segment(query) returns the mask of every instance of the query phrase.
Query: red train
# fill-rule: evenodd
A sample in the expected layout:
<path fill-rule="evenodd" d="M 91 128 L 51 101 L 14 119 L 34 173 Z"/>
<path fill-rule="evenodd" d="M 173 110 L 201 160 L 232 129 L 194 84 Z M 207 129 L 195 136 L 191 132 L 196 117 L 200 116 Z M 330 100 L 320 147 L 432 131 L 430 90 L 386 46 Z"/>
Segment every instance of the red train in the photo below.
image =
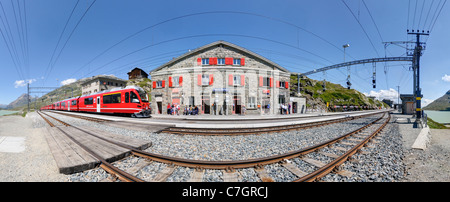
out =
<path fill-rule="evenodd" d="M 134 86 L 128 86 L 124 88 L 116 88 L 103 91 L 93 94 L 71 98 L 53 103 L 53 104 L 42 107 L 41 110 L 56 110 L 69 111 L 92 112 L 98 113 L 121 114 L 127 114 L 132 116 L 130 117 L 150 117 L 151 111 L 147 94 L 142 88 Z"/>

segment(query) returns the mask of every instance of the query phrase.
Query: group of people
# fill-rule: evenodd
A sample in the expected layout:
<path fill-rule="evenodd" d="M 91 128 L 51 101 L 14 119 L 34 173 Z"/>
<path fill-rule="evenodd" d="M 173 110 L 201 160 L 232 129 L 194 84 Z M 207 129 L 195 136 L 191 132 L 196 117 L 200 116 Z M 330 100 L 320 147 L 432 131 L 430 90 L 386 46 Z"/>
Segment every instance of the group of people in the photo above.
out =
<path fill-rule="evenodd" d="M 168 104 L 167 107 L 167 114 L 172 115 L 179 115 L 181 110 L 179 104 L 171 104 L 173 105 Z M 199 111 L 198 107 L 196 105 L 195 107 L 189 106 L 185 106 L 183 113 L 183 115 L 198 115 Z"/>
<path fill-rule="evenodd" d="M 291 114 L 291 107 L 290 103 L 286 104 L 281 104 L 280 107 L 280 113 L 283 114 Z"/>

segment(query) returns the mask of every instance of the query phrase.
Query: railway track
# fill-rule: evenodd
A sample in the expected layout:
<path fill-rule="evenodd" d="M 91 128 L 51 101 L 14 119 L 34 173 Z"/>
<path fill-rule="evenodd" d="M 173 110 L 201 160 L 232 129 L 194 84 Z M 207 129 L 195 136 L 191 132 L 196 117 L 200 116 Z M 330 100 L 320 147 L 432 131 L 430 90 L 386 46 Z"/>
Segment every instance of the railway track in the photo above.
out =
<path fill-rule="evenodd" d="M 262 181 L 273 181 L 264 169 L 264 166 L 274 164 L 283 166 L 299 178 L 293 181 L 316 181 L 331 172 L 348 159 L 365 145 L 372 139 L 386 126 L 390 119 L 390 115 L 386 112 L 382 117 L 356 130 L 338 137 L 313 146 L 282 154 L 261 158 L 233 161 L 209 161 L 186 159 L 156 154 L 133 148 L 129 148 L 134 156 L 140 157 L 161 163 L 167 164 L 166 168 L 162 170 L 160 175 L 153 181 L 164 181 L 174 170 L 176 166 L 195 168 L 190 180 L 201 179 L 205 169 L 223 170 L 224 176 L 236 176 L 236 169 L 253 168 L 258 174 Z M 107 162 L 102 162 L 101 167 L 113 175 L 118 177 L 122 181 L 144 181 L 129 174 L 125 174 L 124 171 L 119 172 L 110 167 Z M 305 162 L 315 164 L 316 170 L 312 172 L 308 172 L 302 171 L 290 161 L 300 159 Z M 329 156 L 329 157 L 335 159 L 330 162 L 325 164 L 305 157 L 306 155 L 314 152 Z M 329 153 L 330 148 L 337 150 L 344 150 L 342 156 L 335 153 Z M 344 149 L 341 145 L 350 145 Z M 232 177 L 234 182 L 236 178 Z"/>
<path fill-rule="evenodd" d="M 373 115 L 375 114 L 367 114 L 365 115 L 356 116 L 350 117 L 345 117 L 331 120 L 327 120 L 308 123 L 294 124 L 289 125 L 273 126 L 266 127 L 248 128 L 196 128 L 172 127 L 167 128 L 160 131 L 158 131 L 162 133 L 181 134 L 204 135 L 237 135 L 258 134 L 265 133 L 280 132 L 294 130 L 300 130 L 310 128 L 323 126 L 331 124 L 344 122 L 364 117 Z M 377 114 L 384 112 L 374 113 Z"/>

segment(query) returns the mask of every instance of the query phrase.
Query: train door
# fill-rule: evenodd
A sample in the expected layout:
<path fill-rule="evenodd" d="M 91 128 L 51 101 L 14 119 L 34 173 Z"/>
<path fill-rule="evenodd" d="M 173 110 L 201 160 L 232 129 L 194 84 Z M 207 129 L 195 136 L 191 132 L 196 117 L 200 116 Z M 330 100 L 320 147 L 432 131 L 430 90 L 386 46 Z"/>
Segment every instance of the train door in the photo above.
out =
<path fill-rule="evenodd" d="M 97 108 L 97 112 L 100 112 L 100 96 L 98 96 L 97 99 L 97 106 L 96 104 Z"/>
<path fill-rule="evenodd" d="M 68 111 L 70 111 L 70 107 L 71 105 L 70 101 L 67 101 L 68 109 Z"/>

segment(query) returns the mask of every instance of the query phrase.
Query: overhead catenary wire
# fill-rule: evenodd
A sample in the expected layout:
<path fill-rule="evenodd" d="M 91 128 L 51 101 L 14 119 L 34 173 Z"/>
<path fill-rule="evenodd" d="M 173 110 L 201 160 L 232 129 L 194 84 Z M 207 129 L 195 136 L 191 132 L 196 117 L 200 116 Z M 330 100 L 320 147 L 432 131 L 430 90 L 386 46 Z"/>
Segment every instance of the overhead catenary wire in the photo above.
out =
<path fill-rule="evenodd" d="M 48 74 L 44 79 L 46 80 L 50 74 L 64 49 L 72 36 L 76 29 L 84 18 L 88 12 L 94 4 L 97 1 L 95 0 L 89 5 L 89 6 L 78 21 L 75 26 L 72 30 L 64 44 L 58 54 L 56 58 L 51 66 Z"/>
<path fill-rule="evenodd" d="M 149 45 L 145 46 L 141 48 L 128 53 L 117 58 L 107 63 L 84 75 L 90 74 L 101 69 L 102 69 L 108 65 L 112 64 L 112 63 L 124 58 L 128 56 L 144 50 L 148 48 L 162 44 L 180 40 L 192 38 L 208 37 L 215 36 L 225 36 L 238 37 L 249 38 L 267 41 L 279 44 L 299 50 L 307 53 L 319 58 L 332 64 L 335 63 L 317 54 L 307 50 L 300 48 L 295 45 L 293 45 L 278 41 L 266 38 L 254 36 L 245 35 L 237 34 L 201 34 L 199 35 L 195 35 L 180 37 L 163 41 L 157 43 L 153 43 Z"/>
<path fill-rule="evenodd" d="M 378 52 L 376 48 L 373 43 L 368 34 L 364 28 L 361 23 L 355 15 L 354 13 L 347 4 L 344 0 L 341 0 L 343 3 L 347 8 L 350 12 L 354 18 L 358 23 L 366 36 L 370 43 L 376 53 L 378 57 L 380 57 Z"/>
<path fill-rule="evenodd" d="M 0 5 L 3 16 L 3 18 L 0 14 L 0 19 L 2 23 L 3 27 L 3 29 L 0 28 L 1 34 L 10 55 L 12 61 L 20 79 L 25 81 L 26 76 L 22 69 L 23 65 L 21 61 L 21 58 L 23 62 L 25 60 L 25 56 L 26 55 L 22 54 L 22 57 L 19 56 L 19 52 L 16 44 L 14 36 L 20 36 L 18 32 L 16 35 L 12 33 L 12 30 L 6 13 L 4 7 L 3 3 L 0 1 Z M 23 47 L 22 44 L 19 44 L 21 49 Z M 15 7 L 14 6 L 13 3 L 11 6 Z M 18 26 L 16 23 L 16 27 L 18 28 Z M 17 31 L 20 32 L 19 28 Z M 18 39 L 21 40 L 21 38 Z"/>
<path fill-rule="evenodd" d="M 369 9 L 364 0 L 362 0 L 363 3 L 373 23 L 382 42 L 384 41 L 377 25 Z"/>
<path fill-rule="evenodd" d="M 44 72 L 44 77 L 46 77 L 49 71 L 51 66 L 52 66 L 52 62 L 55 55 L 57 49 L 59 45 L 63 35 L 64 34 L 68 24 L 69 24 L 70 19 L 71 19 L 76 8 L 79 2 L 79 0 L 77 0 L 77 1 L 72 9 L 71 13 L 70 14 L 68 19 L 67 19 L 63 29 L 60 35 L 56 45 L 54 49 L 48 64 L 46 70 Z"/>
<path fill-rule="evenodd" d="M 254 13 L 238 11 L 209 11 L 205 12 L 194 13 L 180 16 L 179 16 L 162 21 L 146 27 L 140 30 L 129 35 L 115 43 L 97 55 L 87 63 L 81 67 L 76 70 L 71 76 L 74 76 L 80 71 L 86 67 L 94 61 L 112 49 L 122 43 L 134 37 L 143 32 L 160 25 L 176 20 L 189 17 L 196 16 L 214 14 L 235 14 L 255 16 L 268 19 L 286 24 L 290 26 L 294 27 L 298 30 L 301 30 L 318 38 L 341 52 L 345 52 L 342 49 L 324 38 L 304 28 L 289 22 L 276 18 Z M 346 55 L 354 59 L 356 59 L 347 53 Z M 298 48 L 298 43 L 297 46 Z"/>

